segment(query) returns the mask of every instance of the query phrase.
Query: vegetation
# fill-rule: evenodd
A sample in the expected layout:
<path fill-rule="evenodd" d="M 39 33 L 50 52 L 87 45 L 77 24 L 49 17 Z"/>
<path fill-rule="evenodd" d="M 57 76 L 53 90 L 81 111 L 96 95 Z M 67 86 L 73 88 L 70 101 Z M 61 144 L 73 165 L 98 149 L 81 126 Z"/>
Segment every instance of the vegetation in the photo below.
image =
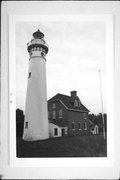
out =
<path fill-rule="evenodd" d="M 18 109 L 16 109 L 16 136 L 18 137 L 22 137 L 23 133 L 24 119 L 24 115 L 22 110 Z"/>
<path fill-rule="evenodd" d="M 23 131 L 24 119 L 24 114 L 22 110 L 18 109 L 16 111 L 16 126 L 17 146 L 17 157 L 106 157 L 107 155 L 107 142 L 103 138 L 102 132 L 103 128 L 102 114 L 95 115 L 93 114 L 89 114 L 89 118 L 93 123 L 98 125 L 100 134 L 98 135 L 94 135 L 74 137 L 65 137 L 51 138 L 46 140 L 29 142 L 22 140 Z M 105 130 L 107 130 L 107 116 L 108 115 L 104 114 L 105 124 Z"/>
<path fill-rule="evenodd" d="M 90 136 L 70 137 L 64 137 L 52 138 L 45 140 L 38 141 L 34 141 L 30 142 L 24 141 L 20 138 L 17 139 L 17 157 L 106 157 L 107 155 L 106 145 L 106 141 L 104 140 L 102 135 L 88 135 Z"/>
<path fill-rule="evenodd" d="M 17 137 L 22 137 L 23 133 L 24 118 L 24 112 L 20 109 L 16 109 L 16 131 Z M 89 114 L 89 118 L 93 123 L 98 125 L 99 129 L 99 133 L 102 133 L 103 129 L 103 125 L 102 114 L 100 113 L 96 115 L 94 114 Z M 107 131 L 107 114 L 104 114 L 105 127 L 105 131 Z"/>
<path fill-rule="evenodd" d="M 103 124 L 102 114 L 100 113 L 96 115 L 94 114 L 89 114 L 89 118 L 93 123 L 98 125 L 99 129 L 99 133 L 102 133 L 103 131 Z M 107 114 L 105 114 L 103 115 L 104 117 L 104 121 L 105 129 L 105 133 L 107 130 Z"/>

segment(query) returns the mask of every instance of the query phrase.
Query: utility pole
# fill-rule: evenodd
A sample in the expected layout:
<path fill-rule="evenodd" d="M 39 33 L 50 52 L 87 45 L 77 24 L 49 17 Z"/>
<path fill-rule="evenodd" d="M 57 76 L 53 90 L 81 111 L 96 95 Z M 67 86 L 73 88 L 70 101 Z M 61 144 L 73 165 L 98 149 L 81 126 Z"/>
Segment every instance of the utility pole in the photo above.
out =
<path fill-rule="evenodd" d="M 103 100 L 102 93 L 102 89 L 101 76 L 101 70 L 99 70 L 99 74 L 100 84 L 100 92 L 101 102 L 102 114 L 103 128 L 103 135 L 105 141 L 105 125 L 104 118 L 103 105 Z"/>

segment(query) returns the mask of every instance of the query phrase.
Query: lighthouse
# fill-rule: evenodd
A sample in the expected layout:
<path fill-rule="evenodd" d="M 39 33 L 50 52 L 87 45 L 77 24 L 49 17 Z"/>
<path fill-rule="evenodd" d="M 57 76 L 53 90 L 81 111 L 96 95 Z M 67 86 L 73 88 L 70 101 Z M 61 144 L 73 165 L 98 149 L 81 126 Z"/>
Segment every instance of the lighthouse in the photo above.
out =
<path fill-rule="evenodd" d="M 37 31 L 33 33 L 33 39 L 27 44 L 27 48 L 29 55 L 29 66 L 28 79 L 27 92 L 26 99 L 25 118 L 24 125 L 23 138 L 24 140 L 29 141 L 43 140 L 49 138 L 49 132 L 47 106 L 47 97 L 46 78 L 46 56 L 48 52 L 48 46 L 44 39 L 44 34 L 38 29 Z"/>

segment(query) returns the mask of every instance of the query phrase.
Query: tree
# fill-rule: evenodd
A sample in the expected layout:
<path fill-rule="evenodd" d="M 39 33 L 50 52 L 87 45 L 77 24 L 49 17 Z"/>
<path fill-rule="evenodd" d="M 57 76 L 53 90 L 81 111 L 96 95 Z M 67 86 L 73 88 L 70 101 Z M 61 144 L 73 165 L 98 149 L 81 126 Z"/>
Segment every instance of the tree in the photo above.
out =
<path fill-rule="evenodd" d="M 89 121 L 90 119 L 93 123 L 95 119 L 95 115 L 93 114 L 89 114 Z"/>
<path fill-rule="evenodd" d="M 98 125 L 99 129 L 99 133 L 100 131 L 102 134 L 103 130 L 103 123 L 102 114 L 100 113 L 96 115 L 94 114 L 89 114 L 89 118 L 94 124 Z M 107 115 L 108 114 L 104 113 L 104 119 L 105 133 L 107 130 Z"/>
<path fill-rule="evenodd" d="M 22 137 L 23 133 L 24 119 L 24 114 L 22 110 L 18 109 L 16 109 L 16 136 L 18 137 Z"/>

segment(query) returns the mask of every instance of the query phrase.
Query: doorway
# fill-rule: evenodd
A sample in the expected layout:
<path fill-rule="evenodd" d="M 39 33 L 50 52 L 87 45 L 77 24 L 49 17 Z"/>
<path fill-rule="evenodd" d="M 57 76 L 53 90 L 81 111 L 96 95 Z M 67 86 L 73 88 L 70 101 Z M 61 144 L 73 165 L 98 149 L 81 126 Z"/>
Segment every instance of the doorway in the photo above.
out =
<path fill-rule="evenodd" d="M 62 129 L 62 136 L 66 135 L 65 134 L 65 129 Z"/>
<path fill-rule="evenodd" d="M 56 127 L 54 130 L 54 135 L 57 136 L 58 134 L 58 129 Z"/>

